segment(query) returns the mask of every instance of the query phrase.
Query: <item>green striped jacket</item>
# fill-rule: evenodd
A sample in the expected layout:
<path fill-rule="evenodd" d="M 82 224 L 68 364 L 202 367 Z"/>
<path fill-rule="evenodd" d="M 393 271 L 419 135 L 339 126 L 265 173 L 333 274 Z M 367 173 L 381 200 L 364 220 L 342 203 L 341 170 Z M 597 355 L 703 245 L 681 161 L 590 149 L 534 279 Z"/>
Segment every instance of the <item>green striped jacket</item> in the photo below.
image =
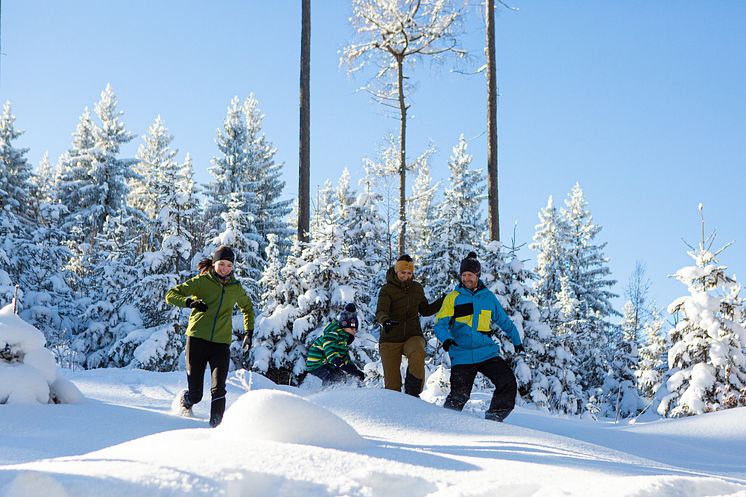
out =
<path fill-rule="evenodd" d="M 321 367 L 325 364 L 330 364 L 337 358 L 342 358 L 342 365 L 350 363 L 351 361 L 348 350 L 348 338 L 351 335 L 345 331 L 340 327 L 338 322 L 335 320 L 328 324 L 319 337 L 314 340 L 309 349 L 306 364 L 307 371 L 311 371 Z"/>

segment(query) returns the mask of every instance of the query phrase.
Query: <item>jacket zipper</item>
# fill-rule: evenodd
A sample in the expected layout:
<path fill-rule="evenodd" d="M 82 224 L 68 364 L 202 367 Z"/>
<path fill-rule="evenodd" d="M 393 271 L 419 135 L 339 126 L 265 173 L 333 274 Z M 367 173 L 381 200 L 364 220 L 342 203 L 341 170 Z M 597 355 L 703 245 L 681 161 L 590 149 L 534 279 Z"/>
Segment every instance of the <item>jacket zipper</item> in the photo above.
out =
<path fill-rule="evenodd" d="M 221 289 L 221 295 L 218 307 L 215 316 L 211 332 L 210 341 L 213 341 L 215 329 L 219 314 L 222 304 L 225 291 L 225 286 L 221 284 L 220 283 Z"/>

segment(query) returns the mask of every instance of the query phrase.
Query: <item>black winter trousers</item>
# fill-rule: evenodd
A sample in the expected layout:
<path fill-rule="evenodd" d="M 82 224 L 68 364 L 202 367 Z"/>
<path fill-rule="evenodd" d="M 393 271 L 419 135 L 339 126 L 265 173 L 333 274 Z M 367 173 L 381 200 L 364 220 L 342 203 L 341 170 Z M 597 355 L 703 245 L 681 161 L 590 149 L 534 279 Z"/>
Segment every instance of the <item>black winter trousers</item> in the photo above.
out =
<path fill-rule="evenodd" d="M 481 373 L 493 383 L 495 388 L 490 405 L 486 413 L 486 418 L 502 420 L 514 409 L 517 390 L 517 385 L 515 377 L 511 369 L 502 358 L 497 357 L 477 364 L 457 365 L 452 367 L 450 376 L 451 390 L 445 402 L 444 407 L 455 410 L 461 411 L 469 399 L 476 374 Z"/>
<path fill-rule="evenodd" d="M 186 364 L 189 396 L 189 400 L 194 404 L 200 402 L 203 396 L 203 384 L 206 367 L 209 363 L 211 374 L 211 410 L 210 420 L 216 420 L 219 424 L 225 410 L 226 400 L 226 383 L 230 362 L 229 344 L 216 343 L 187 335 L 186 346 Z"/>

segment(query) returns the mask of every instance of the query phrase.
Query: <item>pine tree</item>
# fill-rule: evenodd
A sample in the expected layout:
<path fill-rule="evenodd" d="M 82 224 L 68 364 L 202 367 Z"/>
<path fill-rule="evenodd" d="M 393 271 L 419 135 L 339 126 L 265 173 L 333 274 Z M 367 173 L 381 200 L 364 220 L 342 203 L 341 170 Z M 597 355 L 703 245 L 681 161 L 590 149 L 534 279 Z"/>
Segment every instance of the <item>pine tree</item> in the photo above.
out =
<path fill-rule="evenodd" d="M 610 355 L 616 345 L 611 340 L 614 329 L 608 318 L 619 314 L 612 308 L 611 299 L 617 296 L 609 290 L 616 282 L 608 278 L 610 271 L 603 253 L 606 244 L 596 244 L 595 239 L 602 228 L 594 223 L 580 187 L 576 182 L 561 214 L 569 228 L 566 248 L 567 266 L 567 283 L 573 299 L 577 301 L 572 318 L 577 322 L 572 326 L 574 333 L 572 351 L 578 360 L 580 383 L 588 393 L 602 386 L 606 373 Z"/>
<path fill-rule="evenodd" d="M 138 282 L 137 239 L 130 236 L 133 222 L 131 217 L 108 217 L 93 244 L 83 243 L 74 246 L 72 267 L 77 273 L 78 295 L 76 300 L 81 309 L 78 325 L 74 332 L 72 347 L 80 355 L 82 364 L 85 368 L 96 368 L 114 366 L 122 367 L 128 364 L 112 347 L 120 340 L 124 340 L 131 331 L 142 328 L 143 324 L 139 310 L 133 301 L 132 290 Z"/>
<path fill-rule="evenodd" d="M 603 386 L 601 405 L 603 415 L 617 419 L 621 417 L 628 417 L 636 415 L 643 406 L 637 390 L 637 384 L 635 372 L 638 368 L 639 356 L 637 348 L 638 322 L 637 310 L 631 300 L 625 304 L 623 319 L 620 325 L 621 331 L 621 339 L 617 343 Z"/>
<path fill-rule="evenodd" d="M 15 128 L 15 117 L 12 113 L 10 102 L 5 102 L 0 120 L 0 304 L 10 303 L 14 294 L 14 285 L 18 283 L 24 268 L 23 246 L 27 246 L 34 221 L 28 213 L 34 210 L 31 200 L 32 176 L 31 166 L 25 157 L 28 149 L 15 147 L 14 142 L 24 133 Z"/>
<path fill-rule="evenodd" d="M 411 255 L 417 263 L 424 261 L 427 255 L 433 251 L 434 239 L 433 241 L 434 200 L 438 185 L 433 185 L 428 162 L 431 153 L 423 155 L 415 166 L 417 173 L 412 189 L 412 195 L 408 204 L 408 235 L 412 249 Z M 420 282 L 424 285 L 430 284 L 426 279 L 420 278 Z M 429 271 L 423 271 L 423 277 Z"/>
<path fill-rule="evenodd" d="M 688 253 L 696 265 L 683 267 L 676 272 L 675 278 L 687 286 L 690 295 L 678 298 L 669 305 L 668 311 L 674 318 L 676 325 L 670 332 L 671 347 L 668 353 L 668 364 L 671 369 L 665 379 L 665 393 L 658 408 L 659 414 L 669 417 L 676 417 L 693 415 L 746 405 L 746 331 L 740 323 L 743 303 L 740 294 L 740 285 L 726 273 L 727 268 L 719 263 L 717 257 L 729 244 L 715 252 L 710 251 L 714 238 L 714 233 L 705 240 L 704 233 L 704 220 L 702 220 L 703 236 L 698 248 L 692 248 Z"/>
<path fill-rule="evenodd" d="M 248 213 L 253 210 L 245 204 L 245 196 L 233 192 L 226 212 L 221 215 L 226 229 L 211 241 L 211 252 L 221 245 L 227 245 L 233 248 L 236 254 L 235 268 L 234 272 L 236 277 L 240 281 L 253 303 L 257 302 L 260 295 L 259 283 L 262 274 L 261 270 L 264 264 L 259 248 L 261 238 L 256 229 L 253 217 Z"/>
<path fill-rule="evenodd" d="M 283 164 L 275 161 L 276 150 L 262 132 L 262 126 L 264 117 L 253 94 L 250 94 L 242 106 L 245 117 L 247 130 L 247 148 L 250 158 L 250 179 L 256 186 L 256 215 L 255 224 L 261 239 L 260 244 L 260 253 L 265 255 L 265 249 L 268 243 L 268 235 L 272 233 L 278 235 L 278 240 L 282 253 L 287 253 L 293 232 L 286 220 L 291 208 L 291 200 L 280 200 L 285 188 L 285 183 L 282 179 L 283 169 Z"/>
<path fill-rule="evenodd" d="M 457 280 L 457 273 L 460 262 L 470 251 L 475 251 L 483 234 L 487 231 L 481 208 L 482 201 L 485 197 L 484 176 L 480 169 L 469 169 L 472 158 L 467 152 L 467 143 L 462 134 L 458 143 L 454 148 L 449 163 L 450 175 L 447 188 L 437 210 L 436 218 L 433 224 L 433 239 L 437 241 L 422 270 L 425 279 L 429 282 L 429 292 L 433 295 L 442 295 L 452 288 Z"/>
<path fill-rule="evenodd" d="M 249 157 L 246 148 L 247 137 L 248 133 L 239 98 L 235 95 L 230 103 L 222 130 L 218 130 L 216 142 L 221 155 L 214 157 L 210 162 L 214 165 L 208 169 L 214 179 L 206 186 L 205 192 L 207 196 L 206 220 L 216 226 L 211 230 L 210 237 L 214 237 L 223 230 L 223 226 L 215 222 L 223 212 L 227 211 L 231 193 L 244 193 L 255 190 L 256 185 L 249 183 L 248 170 Z"/>
<path fill-rule="evenodd" d="M 285 265 L 281 270 L 279 280 L 271 273 L 265 272 L 264 285 L 271 281 L 276 286 L 270 296 L 266 291 L 263 300 L 269 304 L 258 323 L 252 353 L 254 368 L 267 374 L 272 378 L 280 378 L 289 382 L 297 382 L 305 373 L 305 361 L 308 347 L 330 321 L 335 318 L 348 302 L 355 302 L 358 308 L 359 330 L 356 338 L 351 347 L 351 356 L 358 365 L 364 365 L 377 357 L 377 343 L 370 334 L 366 317 L 373 314 L 365 302 L 366 282 L 364 278 L 364 263 L 358 259 L 345 257 L 342 250 L 343 231 L 335 222 L 317 223 L 311 240 L 307 246 L 296 244 Z M 316 219 L 324 219 L 318 213 Z"/>
<path fill-rule="evenodd" d="M 34 193 L 34 196 L 39 203 L 49 203 L 53 202 L 52 194 L 52 190 L 55 179 L 55 168 L 51 166 L 48 152 L 45 152 L 38 166 L 36 174 L 32 176 L 32 181 Z"/>
<path fill-rule="evenodd" d="M 481 250 L 482 279 L 488 289 L 494 293 L 521 335 L 526 355 L 513 358 L 513 365 L 521 396 L 525 402 L 532 404 L 541 409 L 554 412 L 574 414 L 578 412 L 582 395 L 570 367 L 572 358 L 564 348 L 561 341 L 553 334 L 551 329 L 543 320 L 542 313 L 536 304 L 532 283 L 537 277 L 533 272 L 525 268 L 518 256 L 518 247 L 513 246 L 507 252 L 499 241 L 491 241 Z M 494 338 L 500 341 L 503 350 L 512 356 L 513 346 L 509 339 L 502 332 Z"/>
<path fill-rule="evenodd" d="M 652 399 L 661 386 L 661 380 L 667 369 L 667 354 L 668 346 L 663 330 L 664 322 L 657 309 L 653 308 L 650 319 L 643 327 L 644 344 L 640 349 L 640 356 L 639 367 L 636 372 L 638 389 L 642 397 L 648 400 Z"/>
<path fill-rule="evenodd" d="M 59 158 L 52 196 L 55 202 L 60 205 L 65 206 L 66 212 L 62 220 L 62 228 L 70 240 L 77 242 L 92 241 L 91 236 L 95 235 L 97 200 L 94 195 L 95 189 L 95 180 L 91 175 L 96 158 L 95 126 L 88 108 L 84 108 L 73 136 L 72 147 Z"/>
<path fill-rule="evenodd" d="M 178 244 L 180 257 L 175 261 L 177 265 L 176 271 L 184 276 L 189 272 L 191 266 L 190 262 L 200 248 L 204 245 L 205 241 L 201 236 L 202 230 L 199 222 L 203 217 L 198 196 L 201 190 L 194 180 L 194 171 L 191 156 L 187 152 L 184 162 L 175 179 L 176 185 L 174 195 L 168 197 L 167 202 L 170 222 L 165 232 L 164 244 L 172 246 Z"/>
<path fill-rule="evenodd" d="M 133 207 L 142 211 L 148 220 L 148 235 L 144 245 L 144 250 L 149 251 L 156 250 L 160 246 L 166 226 L 170 222 L 168 218 L 169 210 L 163 211 L 173 204 L 173 197 L 176 192 L 178 165 L 175 157 L 178 151 L 171 149 L 172 138 L 159 115 L 149 128 L 148 134 L 143 137 L 145 143 L 140 145 L 137 154 L 138 161 L 133 170 L 137 176 L 129 181 L 129 188 L 128 201 Z"/>
<path fill-rule="evenodd" d="M 121 119 L 123 112 L 117 109 L 118 101 L 111 86 L 107 84 L 101 95 L 101 100 L 94 106 L 96 114 L 100 121 L 100 125 L 94 129 L 95 147 L 95 160 L 89 173 L 94 183 L 88 186 L 94 191 L 95 204 L 94 211 L 96 215 L 95 224 L 97 231 L 101 229 L 107 217 L 115 217 L 125 215 L 141 216 L 140 212 L 133 209 L 129 209 L 126 203 L 128 189 L 126 181 L 134 177 L 132 169 L 137 160 L 119 157 L 122 146 L 130 141 L 135 137 L 127 131 Z"/>
<path fill-rule="evenodd" d="M 567 259 L 566 250 L 569 227 L 554 205 L 553 198 L 549 196 L 546 207 L 539 211 L 539 222 L 536 226 L 533 241 L 528 247 L 537 251 L 537 263 L 535 271 L 537 278 L 535 285 L 535 301 L 545 315 L 547 324 L 554 330 L 558 330 L 560 323 L 560 311 L 557 302 L 561 287 L 561 278 L 567 274 Z"/>

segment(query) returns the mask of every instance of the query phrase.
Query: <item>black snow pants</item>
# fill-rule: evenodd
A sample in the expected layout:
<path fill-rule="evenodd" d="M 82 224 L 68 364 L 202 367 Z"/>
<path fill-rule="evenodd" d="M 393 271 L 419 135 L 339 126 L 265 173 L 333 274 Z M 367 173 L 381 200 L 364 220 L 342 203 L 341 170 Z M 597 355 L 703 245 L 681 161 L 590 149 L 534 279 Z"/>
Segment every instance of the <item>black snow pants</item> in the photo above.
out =
<path fill-rule="evenodd" d="M 226 383 L 230 362 L 230 353 L 228 344 L 212 342 L 195 337 L 187 336 L 186 345 L 186 363 L 189 399 L 193 405 L 200 402 L 203 396 L 203 384 L 206 367 L 209 362 L 211 373 L 211 399 L 210 420 L 211 424 L 216 421 L 218 425 L 222 419 L 226 404 Z"/>
<path fill-rule="evenodd" d="M 514 408 L 517 389 L 516 379 L 511 369 L 502 358 L 497 357 L 477 364 L 457 365 L 452 367 L 450 376 L 451 390 L 445 402 L 444 407 L 455 410 L 461 411 L 469 399 L 476 374 L 481 373 L 493 383 L 495 388 L 490 405 L 485 414 L 485 418 L 500 421 L 506 418 Z"/>

